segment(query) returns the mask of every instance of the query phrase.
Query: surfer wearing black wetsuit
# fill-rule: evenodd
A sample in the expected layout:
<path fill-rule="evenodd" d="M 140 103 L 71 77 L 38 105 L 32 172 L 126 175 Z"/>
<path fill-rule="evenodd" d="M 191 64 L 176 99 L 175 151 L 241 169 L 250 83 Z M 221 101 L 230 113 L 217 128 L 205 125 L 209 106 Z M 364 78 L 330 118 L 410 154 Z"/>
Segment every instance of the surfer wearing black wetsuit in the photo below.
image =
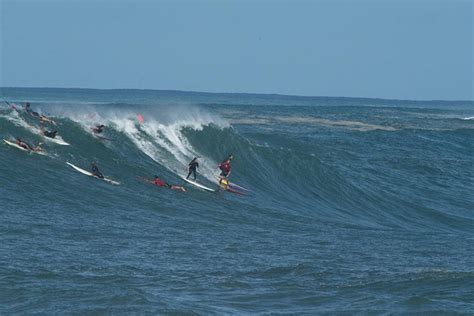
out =
<path fill-rule="evenodd" d="M 36 147 L 33 147 L 19 138 L 16 138 L 16 144 L 21 147 L 29 151 L 31 151 L 38 152 L 43 150 L 41 146 L 44 144 L 40 142 Z"/>
<path fill-rule="evenodd" d="M 94 128 L 92 128 L 93 132 L 97 134 L 99 134 L 103 132 L 103 127 L 104 129 L 105 125 L 98 125 Z"/>
<path fill-rule="evenodd" d="M 33 151 L 33 147 L 32 147 L 28 144 L 19 138 L 16 138 L 16 144 L 21 147 L 29 151 Z"/>
<path fill-rule="evenodd" d="M 57 133 L 56 129 L 55 131 L 49 132 L 50 131 L 45 131 L 44 134 L 46 137 L 52 138 L 55 138 Z"/>
<path fill-rule="evenodd" d="M 96 164 L 93 162 L 91 165 L 92 174 L 97 177 L 101 179 L 105 178 L 104 177 L 102 173 L 100 171 Z"/>
<path fill-rule="evenodd" d="M 25 110 L 28 114 L 32 116 L 37 117 L 38 117 L 39 119 L 40 115 L 39 113 L 32 110 L 31 109 L 30 104 L 28 101 L 25 106 Z"/>
<path fill-rule="evenodd" d="M 198 162 L 197 161 L 197 157 L 196 157 L 188 164 L 189 168 L 189 172 L 186 178 L 187 179 L 189 178 L 192 173 L 195 181 L 196 179 L 196 170 L 199 166 Z"/>
<path fill-rule="evenodd" d="M 46 130 L 43 128 L 41 128 L 41 131 L 43 135 L 47 137 L 55 139 L 54 138 L 56 137 L 57 131 L 58 130 L 50 131 Z"/>
<path fill-rule="evenodd" d="M 51 124 L 56 125 L 55 121 L 42 114 L 39 114 L 39 113 L 32 110 L 31 109 L 30 104 L 28 101 L 25 106 L 25 111 L 30 115 L 37 118 L 42 122 L 46 122 Z"/>

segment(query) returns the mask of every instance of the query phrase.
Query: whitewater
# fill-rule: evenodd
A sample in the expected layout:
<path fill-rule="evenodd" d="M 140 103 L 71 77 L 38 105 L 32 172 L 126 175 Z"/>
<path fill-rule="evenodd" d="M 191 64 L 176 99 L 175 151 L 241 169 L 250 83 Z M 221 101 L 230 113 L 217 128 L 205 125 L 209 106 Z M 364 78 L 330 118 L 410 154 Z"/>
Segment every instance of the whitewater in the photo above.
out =
<path fill-rule="evenodd" d="M 39 135 L 39 122 L 3 102 L 0 106 L 0 138 L 10 140 L 18 137 L 32 144 L 43 142 L 46 156 L 28 154 L 1 142 L 0 154 L 0 314 L 118 313 L 123 314 L 228 314 L 407 313 L 474 314 L 474 141 L 474 101 L 421 101 L 244 94 L 219 94 L 175 91 L 20 88 L 0 88 L 2 100 L 20 107 L 28 101 L 34 110 L 54 118 L 58 126 L 44 125 L 55 130 L 69 146 L 52 142 Z M 206 192 L 185 183 L 180 177 L 186 176 L 188 162 L 199 156 L 198 181 L 216 189 L 217 165 L 229 154 L 233 155 L 231 180 L 252 192 L 244 196 L 222 191 Z M 74 171 L 66 161 L 86 169 L 95 161 L 105 176 L 121 183 L 118 187 Z M 140 177 L 151 178 L 156 175 L 171 184 L 184 185 L 187 192 L 178 192 L 146 184 Z M 105 124 L 104 136 L 111 140 L 97 139 L 90 129 L 97 124 Z"/>

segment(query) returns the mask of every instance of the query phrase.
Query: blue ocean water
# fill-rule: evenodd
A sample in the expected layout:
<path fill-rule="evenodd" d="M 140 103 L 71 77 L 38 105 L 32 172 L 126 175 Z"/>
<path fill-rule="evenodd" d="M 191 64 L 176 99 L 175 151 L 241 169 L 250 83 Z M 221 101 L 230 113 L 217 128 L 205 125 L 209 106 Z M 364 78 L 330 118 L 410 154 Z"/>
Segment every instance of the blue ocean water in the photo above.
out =
<path fill-rule="evenodd" d="M 47 156 L 29 154 L 2 143 L 0 149 L 0 314 L 118 313 L 123 314 L 258 314 L 379 313 L 474 314 L 474 101 L 413 101 L 244 94 L 217 94 L 170 91 L 1 88 L 2 97 L 18 106 L 30 101 L 33 109 L 55 118 L 60 137 L 71 146 L 62 146 L 38 136 L 38 122 L 21 111 L 15 112 L 4 102 L 0 108 L 0 135 L 4 140 L 19 137 L 31 143 L 44 142 Z M 231 180 L 252 191 L 245 196 L 219 191 L 210 194 L 183 183 L 187 163 L 195 156 L 200 157 L 199 182 L 216 189 L 217 164 L 231 152 L 233 156 Z M 66 165 L 67 160 L 87 170 L 94 160 L 106 176 L 122 183 L 117 187 L 79 173 Z M 169 183 L 185 185 L 186 193 L 155 187 L 139 179 L 158 175 Z M 107 125 L 104 134 L 111 141 L 95 139 L 89 127 L 101 123 Z M 137 122 L 137 112 L 144 116 L 144 124 Z"/>

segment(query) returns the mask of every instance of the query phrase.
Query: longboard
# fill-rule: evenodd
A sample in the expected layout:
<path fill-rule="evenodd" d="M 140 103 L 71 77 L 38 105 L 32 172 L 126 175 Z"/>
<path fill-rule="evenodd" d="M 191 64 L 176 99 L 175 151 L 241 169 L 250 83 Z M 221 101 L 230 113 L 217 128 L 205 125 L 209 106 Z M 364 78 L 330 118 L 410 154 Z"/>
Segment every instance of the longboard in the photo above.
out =
<path fill-rule="evenodd" d="M 4 142 L 9 145 L 16 148 L 26 152 L 33 153 L 41 155 L 45 155 L 47 154 L 43 151 L 35 151 L 26 149 L 20 146 L 13 142 L 3 139 Z"/>
<path fill-rule="evenodd" d="M 112 141 L 112 139 L 99 135 L 95 134 L 92 135 L 97 139 L 105 141 Z"/>
<path fill-rule="evenodd" d="M 55 138 L 51 138 L 41 134 L 41 135 L 45 140 L 53 142 L 59 145 L 67 146 L 71 145 L 70 144 L 64 141 L 60 136 L 56 136 Z"/>
<path fill-rule="evenodd" d="M 98 179 L 114 185 L 120 185 L 120 182 L 115 181 L 107 178 L 99 178 L 90 172 L 87 171 L 72 164 L 73 163 L 66 162 L 67 164 L 77 171 L 81 173 Z"/>
<path fill-rule="evenodd" d="M 185 178 L 186 177 L 180 177 L 184 180 L 188 183 L 189 183 L 197 187 L 210 192 L 215 192 L 215 190 L 207 187 L 199 183 Z"/>
<path fill-rule="evenodd" d="M 222 179 L 218 176 L 216 176 L 216 178 L 218 181 L 218 183 L 219 187 L 226 191 L 237 194 L 242 195 L 246 195 L 250 192 L 249 190 L 245 188 L 230 182 L 228 179 Z"/>

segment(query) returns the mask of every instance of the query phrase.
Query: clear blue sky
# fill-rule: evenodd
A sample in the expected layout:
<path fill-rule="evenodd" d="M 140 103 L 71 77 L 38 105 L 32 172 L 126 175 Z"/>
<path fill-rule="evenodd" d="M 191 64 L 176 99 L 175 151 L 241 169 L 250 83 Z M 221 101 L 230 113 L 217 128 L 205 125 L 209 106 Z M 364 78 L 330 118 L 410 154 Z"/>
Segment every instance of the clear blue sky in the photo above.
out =
<path fill-rule="evenodd" d="M 218 92 L 246 92 L 325 96 L 353 96 L 410 99 L 473 99 L 473 3 L 469 1 L 439 1 L 435 0 L 395 1 L 216 1 L 21 1 L 1 0 L 0 86 L 167 89 Z"/>

